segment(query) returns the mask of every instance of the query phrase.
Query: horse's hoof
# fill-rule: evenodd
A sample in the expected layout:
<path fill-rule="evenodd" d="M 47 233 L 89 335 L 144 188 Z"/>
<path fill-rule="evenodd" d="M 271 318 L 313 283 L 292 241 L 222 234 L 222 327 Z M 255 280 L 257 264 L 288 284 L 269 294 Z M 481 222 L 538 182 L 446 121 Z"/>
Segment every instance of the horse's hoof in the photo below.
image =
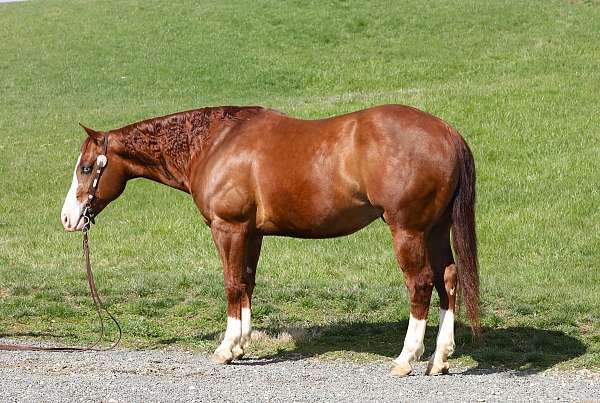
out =
<path fill-rule="evenodd" d="M 242 358 L 243 357 L 245 353 L 243 349 L 239 346 L 235 346 L 237 347 L 234 347 L 232 352 L 233 356 L 233 360 L 237 360 Z"/>
<path fill-rule="evenodd" d="M 427 375 L 435 376 L 436 375 L 444 375 L 449 373 L 449 366 L 448 362 L 444 362 L 440 364 L 439 363 L 437 364 L 432 361 L 429 361 L 427 369 L 425 373 Z"/>
<path fill-rule="evenodd" d="M 403 377 L 409 375 L 412 371 L 411 365 L 407 363 L 399 364 L 395 362 L 394 363 L 394 367 L 393 365 L 391 372 L 390 370 L 390 375 L 394 376 Z"/>
<path fill-rule="evenodd" d="M 223 365 L 228 364 L 233 360 L 233 356 L 227 357 L 222 354 L 218 352 L 215 352 L 212 356 L 212 360 L 214 363 Z"/>

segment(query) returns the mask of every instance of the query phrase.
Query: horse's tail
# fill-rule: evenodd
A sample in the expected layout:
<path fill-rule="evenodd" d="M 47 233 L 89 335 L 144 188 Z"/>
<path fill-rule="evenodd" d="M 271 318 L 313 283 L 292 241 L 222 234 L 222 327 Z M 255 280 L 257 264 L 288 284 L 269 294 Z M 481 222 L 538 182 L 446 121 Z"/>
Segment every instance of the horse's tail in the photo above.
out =
<path fill-rule="evenodd" d="M 474 158 L 464 139 L 455 130 L 450 129 L 451 135 L 458 154 L 459 172 L 459 181 L 452 207 L 452 237 L 453 247 L 456 257 L 458 277 L 458 284 L 461 291 L 473 334 L 477 337 L 481 331 L 479 317 L 480 296 L 478 266 L 476 230 L 475 223 L 475 192 L 476 179 Z"/>

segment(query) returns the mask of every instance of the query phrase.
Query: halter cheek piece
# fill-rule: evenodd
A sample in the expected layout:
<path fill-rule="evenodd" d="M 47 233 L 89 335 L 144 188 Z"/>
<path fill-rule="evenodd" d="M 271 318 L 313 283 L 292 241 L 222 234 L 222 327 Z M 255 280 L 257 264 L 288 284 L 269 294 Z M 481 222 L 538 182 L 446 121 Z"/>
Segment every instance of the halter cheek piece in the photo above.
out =
<path fill-rule="evenodd" d="M 104 135 L 101 154 L 98 155 L 96 161 L 96 167 L 95 176 L 88 190 L 88 198 L 82 210 L 80 217 L 84 222 L 83 231 L 85 232 L 90 229 L 91 224 L 95 224 L 94 218 L 95 214 L 92 208 L 92 202 L 94 201 L 101 176 L 107 164 L 107 157 L 106 157 L 108 145 L 108 131 Z"/>

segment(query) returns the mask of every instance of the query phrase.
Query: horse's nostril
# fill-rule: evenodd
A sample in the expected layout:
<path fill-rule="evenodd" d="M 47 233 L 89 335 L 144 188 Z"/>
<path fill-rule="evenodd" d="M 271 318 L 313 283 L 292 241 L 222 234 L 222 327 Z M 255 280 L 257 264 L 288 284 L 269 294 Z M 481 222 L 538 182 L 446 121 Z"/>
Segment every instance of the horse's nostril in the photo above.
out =
<path fill-rule="evenodd" d="M 67 226 L 68 222 L 68 216 L 66 214 L 62 214 L 61 219 L 63 226 Z"/>

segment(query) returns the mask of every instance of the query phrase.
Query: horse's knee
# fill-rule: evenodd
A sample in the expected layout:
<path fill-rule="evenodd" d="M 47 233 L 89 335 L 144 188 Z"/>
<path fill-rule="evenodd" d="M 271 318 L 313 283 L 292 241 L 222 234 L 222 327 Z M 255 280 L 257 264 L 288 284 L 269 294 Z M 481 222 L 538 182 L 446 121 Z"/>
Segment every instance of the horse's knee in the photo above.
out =
<path fill-rule="evenodd" d="M 246 288 L 242 285 L 235 285 L 231 284 L 233 285 L 226 285 L 225 288 L 225 293 L 227 298 L 229 302 L 236 302 L 240 300 Z"/>
<path fill-rule="evenodd" d="M 225 285 L 225 292 L 228 304 L 228 308 L 227 311 L 228 317 L 233 317 L 239 319 L 241 314 L 241 308 L 242 296 L 244 295 L 245 289 L 244 285 L 230 284 Z"/>
<path fill-rule="evenodd" d="M 393 239 L 393 245 L 397 260 L 400 267 L 404 272 L 410 272 L 423 266 L 426 262 L 426 249 L 425 236 L 423 232 L 400 229 L 392 226 L 391 228 Z"/>
<path fill-rule="evenodd" d="M 433 278 L 433 274 L 430 269 L 425 268 L 420 272 L 411 276 L 407 276 L 406 281 L 406 285 L 410 295 L 411 305 L 411 312 L 417 319 L 424 319 L 427 315 L 431 298 L 431 294 L 434 286 Z"/>

